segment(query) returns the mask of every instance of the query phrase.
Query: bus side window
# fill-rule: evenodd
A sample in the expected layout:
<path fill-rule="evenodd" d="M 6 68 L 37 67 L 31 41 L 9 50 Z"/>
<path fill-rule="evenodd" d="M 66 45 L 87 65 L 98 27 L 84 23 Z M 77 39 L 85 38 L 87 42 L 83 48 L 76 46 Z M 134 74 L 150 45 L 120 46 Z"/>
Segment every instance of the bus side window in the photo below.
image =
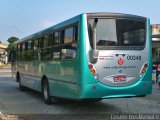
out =
<path fill-rule="evenodd" d="M 34 50 L 38 49 L 38 40 L 37 38 L 34 42 Z"/>
<path fill-rule="evenodd" d="M 19 45 L 17 45 L 17 61 L 19 61 L 20 55 Z"/>
<path fill-rule="evenodd" d="M 31 50 L 34 50 L 34 40 L 32 40 L 31 43 Z"/>
<path fill-rule="evenodd" d="M 53 43 L 52 50 L 53 54 L 52 55 L 54 60 L 59 60 L 60 58 L 60 36 L 61 38 L 60 34 L 61 35 L 60 31 L 56 31 L 58 32 L 53 33 Z"/>
<path fill-rule="evenodd" d="M 39 48 L 43 48 L 44 46 L 44 37 L 40 38 L 39 39 Z"/>
<path fill-rule="evenodd" d="M 28 60 L 27 52 L 28 48 L 28 42 L 27 42 L 23 43 L 23 45 L 24 47 L 22 52 L 23 56 L 23 60 L 26 61 Z"/>
<path fill-rule="evenodd" d="M 30 61 L 31 60 L 32 60 L 33 53 L 32 55 L 33 52 L 31 51 L 32 47 L 32 41 L 30 41 L 32 40 L 28 41 L 27 50 L 27 58 L 26 59 Z"/>
<path fill-rule="evenodd" d="M 38 41 L 40 40 L 36 39 L 34 41 L 33 52 L 34 50 L 33 55 L 34 53 L 33 58 L 33 60 L 38 60 L 38 48 L 39 42 Z"/>
<path fill-rule="evenodd" d="M 42 46 L 44 46 L 41 50 L 41 60 L 52 60 L 52 49 L 50 44 L 49 43 L 49 38 L 50 40 L 49 36 L 44 36 L 46 37 L 42 37 L 44 38 L 44 43 L 43 41 L 44 45 Z"/>
<path fill-rule="evenodd" d="M 22 61 L 25 61 L 26 59 L 26 50 L 25 46 L 27 45 L 24 45 L 29 43 L 27 41 L 26 43 L 22 43 L 22 49 L 21 54 L 22 56 L 21 57 Z"/>
<path fill-rule="evenodd" d="M 48 41 L 48 46 L 52 46 L 53 42 L 53 35 L 51 34 L 49 34 Z"/>
<path fill-rule="evenodd" d="M 77 30 L 76 27 L 71 27 L 64 30 L 64 37 L 62 47 L 61 53 L 62 51 L 61 55 L 62 53 L 62 59 L 74 59 L 76 55 L 77 44 L 77 40 L 76 35 L 77 37 L 76 30 Z"/>
<path fill-rule="evenodd" d="M 44 43 L 43 47 L 45 48 L 48 47 L 48 38 L 49 40 L 48 36 L 44 36 L 43 39 L 43 45 Z"/>
<path fill-rule="evenodd" d="M 22 44 L 20 44 L 19 47 L 19 61 L 23 60 L 22 59 Z"/>
<path fill-rule="evenodd" d="M 12 63 L 13 62 L 17 60 L 17 46 L 18 45 L 14 46 L 13 55 Z"/>
<path fill-rule="evenodd" d="M 60 40 L 60 32 L 55 32 L 54 35 L 53 43 L 54 45 L 58 45 Z"/>
<path fill-rule="evenodd" d="M 8 63 L 9 62 L 14 62 L 15 61 L 14 56 L 15 51 L 13 50 L 12 49 L 9 53 Z"/>

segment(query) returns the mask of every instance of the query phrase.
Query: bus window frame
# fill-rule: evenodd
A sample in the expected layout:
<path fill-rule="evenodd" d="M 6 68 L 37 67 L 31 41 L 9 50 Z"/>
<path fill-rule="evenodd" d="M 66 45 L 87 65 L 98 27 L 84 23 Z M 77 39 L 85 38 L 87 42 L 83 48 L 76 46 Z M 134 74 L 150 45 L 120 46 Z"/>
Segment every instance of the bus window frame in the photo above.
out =
<path fill-rule="evenodd" d="M 61 47 L 61 58 L 61 59 L 66 60 L 72 60 L 76 57 L 77 53 L 78 45 L 77 46 L 78 42 L 78 25 L 76 24 L 72 24 L 72 25 L 65 27 L 62 31 Z M 71 29 L 72 29 L 72 34 L 71 38 L 72 36 L 72 41 L 70 42 L 65 42 L 65 36 L 67 35 L 66 32 L 67 30 Z M 75 49 L 75 52 L 73 56 L 72 57 L 70 56 L 72 58 L 66 58 L 68 57 L 64 55 L 63 57 L 62 54 L 63 56 L 63 51 L 67 51 L 68 50 L 69 53 L 70 51 L 70 55 Z M 73 47 L 74 42 L 76 44 L 76 48 Z M 66 49 L 62 49 L 65 48 L 68 46 L 68 48 Z M 67 52 L 66 53 L 67 56 Z"/>
<path fill-rule="evenodd" d="M 38 60 L 38 61 L 40 60 L 44 61 L 40 58 L 42 57 L 41 54 L 42 50 L 49 49 L 51 49 L 52 59 L 50 59 L 55 61 L 64 60 L 73 60 L 75 57 L 72 59 L 63 59 L 62 56 L 62 49 L 64 45 L 71 44 L 74 42 L 76 42 L 77 45 L 75 51 L 75 56 L 77 55 L 78 43 L 78 31 L 79 29 L 78 22 L 71 24 L 55 30 L 49 33 L 44 35 L 45 36 L 38 36 L 32 39 L 29 39 L 24 41 L 17 44 L 17 53 L 21 54 L 19 55 L 19 59 L 17 59 L 19 61 L 24 61 L 24 60 L 22 60 L 22 52 L 24 52 L 24 50 L 27 54 L 28 50 L 34 50 L 33 51 L 35 56 L 36 52 L 40 53 L 39 57 L 35 59 L 32 60 Z M 68 28 L 73 28 L 72 42 L 66 43 L 64 43 L 64 33 L 66 29 L 70 29 Z M 47 36 L 47 39 L 46 39 L 48 43 L 47 44 L 49 45 L 45 46 L 44 45 L 44 37 Z M 57 51 L 55 51 L 58 56 L 59 57 L 54 58 L 53 53 L 54 53 L 54 49 Z M 31 48 L 29 49 L 28 46 L 28 42 L 31 42 Z M 56 43 L 55 40 L 56 33 L 58 34 L 57 37 L 58 39 Z M 31 61 L 30 59 L 25 59 L 26 62 L 27 61 Z M 35 44 L 37 41 L 37 48 L 35 48 L 36 44 Z M 25 44 L 25 49 L 23 48 L 23 44 Z M 24 57 L 27 58 L 27 57 L 28 56 Z M 18 56 L 16 57 L 18 58 Z"/>

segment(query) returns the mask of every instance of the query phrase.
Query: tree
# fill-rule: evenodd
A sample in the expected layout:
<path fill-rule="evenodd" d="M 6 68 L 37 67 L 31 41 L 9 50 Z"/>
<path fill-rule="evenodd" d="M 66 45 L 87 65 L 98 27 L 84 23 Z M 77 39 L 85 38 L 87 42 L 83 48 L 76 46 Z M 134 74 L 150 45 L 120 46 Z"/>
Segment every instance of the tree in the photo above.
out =
<path fill-rule="evenodd" d="M 7 49 L 9 60 L 10 62 L 11 60 L 11 59 L 13 47 L 14 42 L 15 42 L 20 39 L 16 37 L 10 37 L 11 38 L 8 38 L 7 42 L 8 40 L 9 44 Z"/>
<path fill-rule="evenodd" d="M 10 37 L 10 39 L 9 37 L 7 41 L 9 42 L 8 49 L 7 47 L 8 54 L 12 49 L 14 41 L 15 42 L 20 39 L 16 37 Z"/>
<path fill-rule="evenodd" d="M 10 39 L 9 37 L 7 41 L 10 43 L 8 44 L 12 44 L 16 41 L 20 39 L 16 37 L 10 37 Z"/>

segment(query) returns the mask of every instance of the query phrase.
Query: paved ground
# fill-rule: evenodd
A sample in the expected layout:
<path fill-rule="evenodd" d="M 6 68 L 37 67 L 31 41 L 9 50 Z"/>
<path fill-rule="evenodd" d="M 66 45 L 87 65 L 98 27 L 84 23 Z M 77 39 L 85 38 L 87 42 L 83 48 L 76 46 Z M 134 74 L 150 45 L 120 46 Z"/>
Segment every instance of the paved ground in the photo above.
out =
<path fill-rule="evenodd" d="M 19 119 L 20 118 L 24 120 L 37 120 L 58 119 L 64 120 L 68 119 L 77 119 L 81 120 L 86 119 L 91 119 L 95 120 L 100 119 L 106 119 L 106 117 L 112 118 L 116 117 L 111 115 L 116 114 L 159 114 L 160 112 L 160 90 L 158 90 L 156 85 L 153 85 L 153 94 L 148 96 L 144 98 L 129 98 L 109 99 L 103 100 L 100 102 L 80 102 L 66 101 L 60 102 L 56 104 L 48 105 L 44 104 L 43 100 L 42 99 L 41 94 L 31 90 L 28 90 L 23 92 L 18 89 L 18 84 L 14 81 L 11 78 L 11 74 L 9 73 L 0 73 L 0 120 L 1 120 L 4 115 L 18 114 Z M 18 117 L 17 116 L 9 116 L 10 118 L 14 117 Z"/>
<path fill-rule="evenodd" d="M 152 94 L 142 98 L 142 99 L 158 102 L 156 103 L 160 104 L 160 90 L 158 89 L 158 85 L 157 84 L 153 84 L 152 90 Z M 160 113 L 160 112 L 159 111 L 159 113 Z"/>
<path fill-rule="evenodd" d="M 12 76 L 11 73 L 11 68 L 9 67 L 0 67 L 0 78 L 3 77 L 11 77 Z"/>

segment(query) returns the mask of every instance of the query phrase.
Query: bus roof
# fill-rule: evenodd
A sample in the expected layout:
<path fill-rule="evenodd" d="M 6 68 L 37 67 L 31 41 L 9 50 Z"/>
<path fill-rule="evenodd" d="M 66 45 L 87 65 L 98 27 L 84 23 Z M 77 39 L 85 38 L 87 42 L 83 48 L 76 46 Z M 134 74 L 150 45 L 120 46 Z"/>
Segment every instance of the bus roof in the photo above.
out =
<path fill-rule="evenodd" d="M 76 21 L 79 21 L 81 15 L 88 14 L 86 15 L 92 18 L 93 16 L 93 18 L 96 17 L 101 17 L 99 18 L 104 17 L 108 17 L 106 18 L 110 17 L 125 18 L 135 19 L 142 20 L 146 19 L 146 17 L 143 17 L 135 15 L 120 13 L 104 12 L 100 12 L 98 13 L 84 13 L 74 17 L 65 21 L 52 26 L 43 30 L 33 34 L 27 37 L 21 39 L 15 42 L 14 44 L 16 44 L 27 41 L 34 38 L 38 38 L 42 36 L 47 33 L 49 33 L 61 28 L 62 27 L 63 27 L 68 24 L 68 25 L 71 24 Z"/>
<path fill-rule="evenodd" d="M 127 14 L 121 13 L 116 13 L 106 12 L 103 12 L 99 13 L 88 13 L 87 12 L 88 16 L 93 17 L 99 17 L 99 18 L 103 17 L 112 18 L 112 17 L 117 18 L 124 18 L 135 19 L 144 20 L 147 18 L 145 17 L 144 17 L 136 15 Z"/>

